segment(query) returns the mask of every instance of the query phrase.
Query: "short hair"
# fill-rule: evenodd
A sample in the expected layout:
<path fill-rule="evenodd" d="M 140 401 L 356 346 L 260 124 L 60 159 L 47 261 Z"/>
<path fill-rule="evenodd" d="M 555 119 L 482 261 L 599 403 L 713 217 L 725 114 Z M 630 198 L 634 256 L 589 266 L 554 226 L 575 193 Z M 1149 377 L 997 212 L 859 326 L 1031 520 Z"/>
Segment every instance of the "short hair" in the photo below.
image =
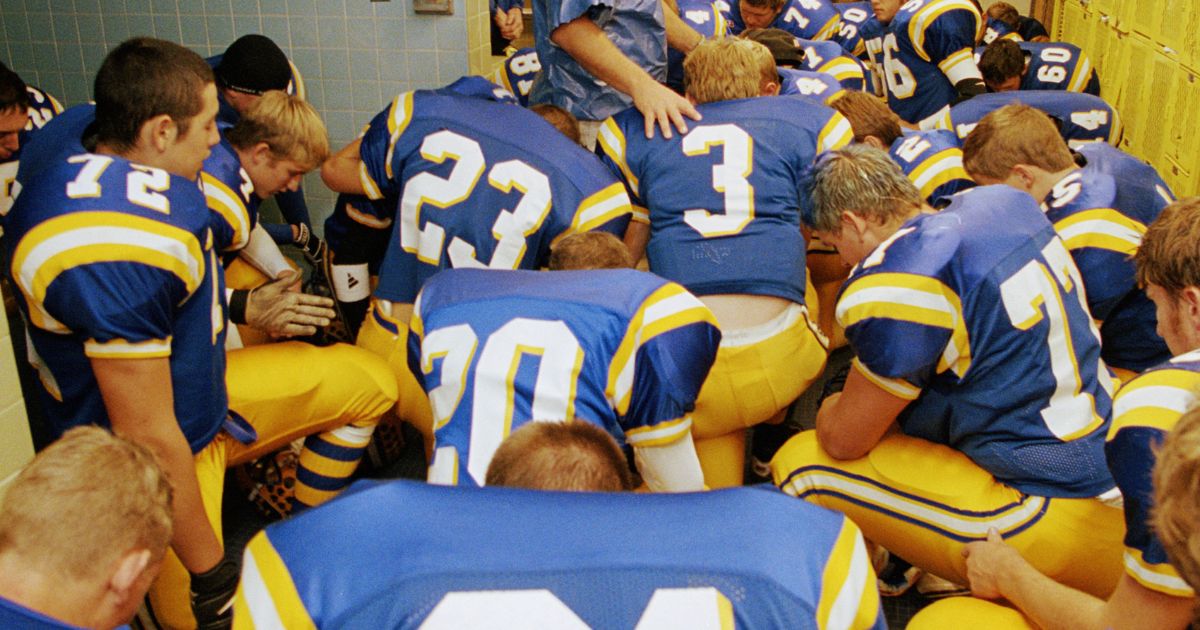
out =
<path fill-rule="evenodd" d="M 749 29 L 741 33 L 740 37 L 763 44 L 769 50 L 777 66 L 788 67 L 800 67 L 804 60 L 804 51 L 798 44 L 796 37 L 789 32 L 776 28 L 759 28 L 757 29 Z"/>
<path fill-rule="evenodd" d="M 569 139 L 576 144 L 581 144 L 581 134 L 577 118 L 564 108 L 548 103 L 532 104 L 529 109 L 543 118 Z"/>
<path fill-rule="evenodd" d="M 1049 172 L 1057 172 L 1071 167 L 1075 163 L 1069 149 L 1051 118 L 1043 112 L 1027 105 L 1014 103 L 995 110 L 983 117 L 963 141 L 964 167 L 974 178 L 984 177 L 994 180 L 1006 180 L 1014 166 L 1021 164 L 1031 165 Z"/>
<path fill-rule="evenodd" d="M 0 61 L 0 112 L 5 112 L 17 108 L 27 110 L 32 104 L 26 85 L 19 75 L 7 67 L 4 63 Z"/>
<path fill-rule="evenodd" d="M 986 12 L 986 16 L 1003 22 L 1015 31 L 1018 28 L 1020 17 L 1018 10 L 1011 4 L 1004 2 L 995 2 L 989 6 Z"/>
<path fill-rule="evenodd" d="M 841 228 L 841 216 L 844 211 L 852 211 L 866 218 L 883 223 L 908 214 L 924 205 L 924 201 L 915 186 L 886 152 L 867 145 L 854 144 L 835 151 L 828 151 L 820 155 L 803 178 L 802 195 L 810 200 L 802 209 L 802 220 L 811 228 L 821 232 L 838 233 Z"/>
<path fill-rule="evenodd" d="M 774 59 L 768 49 L 762 44 L 742 38 L 721 38 L 702 42 L 686 56 L 684 61 L 685 93 L 697 103 L 705 103 L 761 96 L 763 86 L 770 82 L 778 82 L 778 75 Z"/>
<path fill-rule="evenodd" d="M 1140 285 L 1155 284 L 1173 295 L 1190 286 L 1200 287 L 1200 197 L 1191 197 L 1178 200 L 1166 206 L 1148 228 L 1134 256 L 1137 279 Z"/>
<path fill-rule="evenodd" d="M 1183 414 L 1166 437 L 1157 454 L 1153 473 L 1154 505 L 1150 518 L 1151 524 L 1171 563 L 1185 581 L 1195 589 L 1200 590 L 1200 532 L 1196 529 L 1200 520 L 1200 408 L 1194 407 Z"/>
<path fill-rule="evenodd" d="M 609 269 L 633 268 L 636 264 L 627 246 L 614 235 L 604 232 L 591 231 L 573 234 L 564 238 L 552 247 L 548 269 L 555 271 L 568 270 Z"/>
<path fill-rule="evenodd" d="M 1025 53 L 1016 42 L 1008 39 L 997 39 L 986 47 L 979 60 L 978 67 L 986 84 L 994 84 L 1002 83 L 1012 77 L 1022 75 L 1025 70 Z"/>
<path fill-rule="evenodd" d="M 326 128 L 319 115 L 312 106 L 301 98 L 278 90 L 272 90 L 262 95 L 225 134 L 226 138 L 235 148 L 248 149 L 261 142 L 267 144 L 273 157 L 277 159 L 290 159 L 306 171 L 316 168 L 329 156 L 330 147 Z"/>
<path fill-rule="evenodd" d="M 186 133 L 191 121 L 204 107 L 200 95 L 205 86 L 214 82 L 212 70 L 198 54 L 172 42 L 146 37 L 128 39 L 107 54 L 94 81 L 95 121 L 89 131 L 89 143 L 106 143 L 120 152 L 132 148 L 144 123 L 156 116 L 166 114 L 175 122 L 181 135 Z"/>
<path fill-rule="evenodd" d="M 786 0 L 745 0 L 747 5 L 755 7 L 776 9 L 783 6 Z M 733 0 L 735 3 L 739 0 Z"/>
<path fill-rule="evenodd" d="M 41 452 L 15 478 L 0 504 L 0 554 L 12 553 L 35 570 L 73 580 L 94 579 L 110 569 L 114 560 L 134 549 L 150 550 L 155 561 L 162 557 L 172 535 L 171 486 L 148 449 L 92 425 L 73 428 Z"/>
<path fill-rule="evenodd" d="M 632 489 L 632 477 L 625 456 L 613 438 L 600 427 L 584 420 L 577 419 L 569 422 L 535 421 L 527 423 L 510 434 L 496 450 L 487 470 L 485 485 L 515 487 L 545 490 L 611 492 Z"/>
<path fill-rule="evenodd" d="M 856 142 L 862 142 L 869 136 L 874 136 L 880 139 L 885 147 L 889 147 L 894 141 L 902 136 L 902 132 L 898 116 L 889 108 L 883 100 L 871 94 L 859 91 L 847 91 L 844 95 L 835 101 L 831 106 L 846 117 L 851 124 Z"/>

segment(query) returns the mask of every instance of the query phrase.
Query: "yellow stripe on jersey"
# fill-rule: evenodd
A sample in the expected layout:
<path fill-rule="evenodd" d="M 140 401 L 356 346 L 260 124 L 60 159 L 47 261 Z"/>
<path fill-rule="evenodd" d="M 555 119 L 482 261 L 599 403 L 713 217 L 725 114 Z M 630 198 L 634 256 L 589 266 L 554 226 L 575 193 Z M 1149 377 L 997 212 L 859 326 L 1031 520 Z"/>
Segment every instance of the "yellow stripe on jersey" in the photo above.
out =
<path fill-rule="evenodd" d="M 637 312 L 631 319 L 625 335 L 611 363 L 606 388 L 606 397 L 619 414 L 625 414 L 629 407 L 636 365 L 637 351 L 657 335 L 689 325 L 704 322 L 716 327 L 716 318 L 704 304 L 680 285 L 669 283 L 661 287 L 644 300 Z"/>
<path fill-rule="evenodd" d="M 715 19 L 712 39 L 717 39 L 726 37 L 728 35 L 729 27 L 723 11 L 714 4 L 714 9 L 712 13 Z"/>
<path fill-rule="evenodd" d="M 820 597 L 817 608 L 817 627 L 821 630 L 857 630 L 871 628 L 878 617 L 880 603 L 878 587 L 864 541 L 858 528 L 848 519 L 843 519 L 843 524 L 823 570 Z"/>
<path fill-rule="evenodd" d="M 392 160 L 396 143 L 411 121 L 413 105 L 413 92 L 410 91 L 397 96 L 391 105 L 387 120 L 389 136 L 388 148 L 386 153 L 385 172 L 389 180 L 394 179 L 395 175 L 392 170 Z"/>
<path fill-rule="evenodd" d="M 1131 256 L 1136 252 L 1147 229 L 1143 223 L 1130 218 L 1111 208 L 1101 208 L 1079 212 L 1055 222 L 1056 230 L 1065 243 L 1067 248 L 1072 251 L 1088 247 L 1104 249 Z"/>
<path fill-rule="evenodd" d="M 835 112 L 826 123 L 818 135 L 817 144 L 818 151 L 838 149 L 848 145 L 853 141 L 854 135 L 853 129 L 849 121 L 841 113 Z"/>
<path fill-rule="evenodd" d="M 352 203 L 346 203 L 344 208 L 349 218 L 359 224 L 369 228 L 382 230 L 390 228 L 393 222 L 392 218 L 382 218 L 362 212 L 355 208 Z"/>
<path fill-rule="evenodd" d="M 924 49 L 925 33 L 937 18 L 946 13 L 953 10 L 968 10 L 973 14 L 976 26 L 974 40 L 978 40 L 983 28 L 983 21 L 978 9 L 968 0 L 938 0 L 925 5 L 910 19 L 908 27 L 910 40 L 916 53 L 926 61 L 931 61 L 931 57 Z M 974 58 L 968 49 L 968 56 Z"/>
<path fill-rule="evenodd" d="M 376 317 L 391 324 L 402 331 L 406 328 L 410 332 L 416 334 L 422 341 L 424 336 L 424 328 L 422 316 L 422 294 L 418 293 L 413 305 L 409 323 L 405 323 L 391 316 L 391 303 L 383 300 L 373 300 L 372 307 Z"/>
<path fill-rule="evenodd" d="M 663 446 L 674 442 L 689 434 L 692 426 L 692 420 L 690 416 L 651 425 L 626 430 L 626 440 L 630 445 L 640 447 L 650 447 Z"/>
<path fill-rule="evenodd" d="M 91 339 L 84 342 L 84 353 L 90 358 L 101 358 L 105 359 L 122 358 L 140 359 L 169 357 L 171 353 L 171 345 L 172 339 L 169 335 L 166 339 L 156 339 L 139 342 L 132 342 L 122 339 L 116 339 L 106 342 L 101 342 Z"/>
<path fill-rule="evenodd" d="M 1117 146 L 1121 141 L 1123 137 L 1123 123 L 1116 106 L 1110 106 L 1110 117 L 1112 121 L 1110 128 L 1110 132 L 1106 142 L 1113 146 Z"/>
<path fill-rule="evenodd" d="M 963 166 L 963 155 L 961 149 L 955 147 L 951 147 L 935 154 L 922 162 L 918 167 L 908 174 L 909 178 L 918 189 L 922 198 L 927 198 L 932 195 L 937 188 L 956 179 L 971 179 Z"/>
<path fill-rule="evenodd" d="M 1170 431 L 1182 415 L 1195 406 L 1198 400 L 1197 393 L 1200 388 L 1200 373 L 1184 369 L 1160 369 L 1141 374 L 1122 386 L 1114 400 L 1113 419 L 1107 436 L 1110 441 L 1120 429 L 1130 427 L 1147 427 Z"/>
<path fill-rule="evenodd" d="M 820 41 L 829 40 L 839 31 L 841 21 L 840 14 L 833 14 L 812 39 Z"/>
<path fill-rule="evenodd" d="M 591 195 L 581 202 L 572 221 L 571 231 L 582 232 L 592 230 L 602 226 L 610 221 L 633 212 L 632 204 L 623 184 L 618 181 Z M 555 241 L 564 236 L 560 235 Z"/>
<path fill-rule="evenodd" d="M 852 364 L 859 373 L 876 385 L 896 397 L 907 400 L 914 400 L 920 395 L 921 389 L 913 385 L 904 379 L 883 377 L 875 373 L 871 370 L 856 357 L 852 360 Z"/>
<path fill-rule="evenodd" d="M 598 132 L 598 140 L 599 145 L 606 155 L 617 165 L 624 177 L 629 187 L 636 195 L 641 196 L 640 185 L 638 179 L 632 172 L 627 163 L 627 144 L 626 139 L 614 119 L 610 117 L 604 121 Z"/>
<path fill-rule="evenodd" d="M 201 183 L 206 199 L 208 208 L 220 216 L 233 230 L 233 239 L 226 251 L 241 250 L 249 241 L 251 228 L 249 212 L 240 194 L 232 190 L 222 181 L 206 172 L 201 172 Z"/>
<path fill-rule="evenodd" d="M 63 273 L 73 268 L 97 262 L 134 262 L 171 272 L 183 282 L 189 295 L 197 289 L 205 274 L 205 258 L 195 237 L 185 230 L 162 222 L 125 213 L 104 211 L 74 213 L 53 218 L 32 229 L 20 242 L 13 256 L 11 272 L 30 307 L 30 319 L 35 326 L 53 332 L 67 332 L 66 327 L 51 316 L 43 304 L 49 285 Z"/>
<path fill-rule="evenodd" d="M 844 57 L 834 57 L 824 64 L 819 66 L 815 71 L 826 73 L 832 75 L 840 82 L 846 80 L 858 80 L 865 81 L 865 76 L 861 66 L 849 59 Z"/>
<path fill-rule="evenodd" d="M 915 498 L 910 494 L 899 491 L 847 472 L 820 466 L 806 466 L 795 471 L 780 488 L 792 497 L 814 492 L 845 497 L 875 511 L 892 514 L 950 535 L 969 539 L 984 540 L 990 528 L 995 528 L 1003 535 L 1020 531 L 1040 519 L 1047 508 L 1048 498 L 1024 494 L 1016 501 L 999 510 L 984 512 L 962 509 L 925 498 Z"/>
<path fill-rule="evenodd" d="M 1068 83 L 1067 90 L 1073 92 L 1082 92 L 1092 77 L 1093 71 L 1090 59 L 1081 50 L 1073 73 Z"/>
<path fill-rule="evenodd" d="M 967 79 L 976 79 L 982 82 L 982 76 L 976 64 L 971 48 L 967 47 L 953 53 L 937 64 L 952 85 Z"/>
<path fill-rule="evenodd" d="M 1181 578 L 1176 570 L 1168 563 L 1147 563 L 1141 551 L 1127 547 L 1123 556 L 1125 573 L 1147 589 L 1175 597 L 1191 597 L 1195 595 L 1194 590 Z"/>
<path fill-rule="evenodd" d="M 644 224 L 649 224 L 650 221 L 648 208 L 637 205 L 632 205 L 631 221 Z"/>
<path fill-rule="evenodd" d="M 937 365 L 938 373 L 950 369 L 960 377 L 970 368 L 971 356 L 968 332 L 963 319 L 961 300 L 949 287 L 934 278 L 906 273 L 877 273 L 853 281 L 844 291 L 836 307 L 835 317 L 842 327 L 846 328 L 870 318 L 888 319 L 947 329 L 951 331 L 951 337 Z"/>
<path fill-rule="evenodd" d="M 297 630 L 316 629 L 315 624 L 307 612 L 296 587 L 286 567 L 264 532 L 259 532 L 248 542 L 243 558 L 242 578 L 238 588 L 234 606 L 234 629 L 280 629 Z"/>
<path fill-rule="evenodd" d="M 293 94 L 302 100 L 307 100 L 307 95 L 306 86 L 302 76 L 297 66 L 290 60 L 288 62 L 291 73 L 293 92 Z"/>

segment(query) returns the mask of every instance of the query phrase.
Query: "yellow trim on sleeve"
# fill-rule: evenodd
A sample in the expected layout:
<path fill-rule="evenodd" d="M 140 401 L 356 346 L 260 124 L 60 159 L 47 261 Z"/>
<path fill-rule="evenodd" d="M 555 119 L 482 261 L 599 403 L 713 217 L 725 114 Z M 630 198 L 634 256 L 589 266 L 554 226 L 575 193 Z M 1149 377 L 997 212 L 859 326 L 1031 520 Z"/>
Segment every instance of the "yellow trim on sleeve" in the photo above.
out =
<path fill-rule="evenodd" d="M 876 374 L 871 370 L 856 357 L 851 361 L 856 370 L 863 376 L 876 385 L 894 396 L 906 400 L 914 400 L 920 396 L 921 389 L 902 379 L 889 378 Z"/>
<path fill-rule="evenodd" d="M 910 40 L 916 53 L 925 61 L 932 61 L 931 57 L 924 48 L 925 32 L 940 16 L 953 10 L 968 10 L 973 14 L 976 24 L 974 40 L 978 40 L 983 27 L 983 20 L 977 8 L 968 0 L 939 0 L 928 4 L 919 10 L 910 18 L 908 26 Z"/>
<path fill-rule="evenodd" d="M 633 173 L 627 163 L 627 140 L 613 117 L 608 117 L 601 126 L 598 133 L 597 141 L 602 151 L 617 165 L 629 186 L 636 195 L 641 196 L 639 180 Z"/>
<path fill-rule="evenodd" d="M 1131 257 L 1136 252 L 1147 229 L 1146 225 L 1123 214 L 1112 208 L 1098 208 L 1076 213 L 1055 222 L 1055 229 L 1063 239 L 1068 250 L 1073 251 L 1087 247 L 1109 250 Z"/>
<path fill-rule="evenodd" d="M 1183 580 L 1175 569 L 1168 563 L 1150 563 L 1146 561 L 1142 552 L 1136 549 L 1126 547 L 1123 560 L 1126 574 L 1147 589 L 1173 597 L 1189 598 L 1195 595 L 1194 590 Z"/>
<path fill-rule="evenodd" d="M 690 416 L 677 419 L 663 422 L 648 426 L 634 428 L 626 431 L 626 440 L 631 446 L 644 447 L 651 447 L 662 446 L 675 442 L 689 433 L 693 424 Z"/>
<path fill-rule="evenodd" d="M 589 196 L 581 202 L 572 221 L 572 230 L 579 232 L 589 231 L 598 228 L 615 219 L 633 212 L 633 207 L 623 184 L 614 181 L 612 184 Z"/>
<path fill-rule="evenodd" d="M 848 119 L 839 112 L 835 112 L 829 119 L 819 133 L 817 141 L 818 150 L 834 150 L 847 146 L 852 143 L 854 135 L 852 127 Z"/>
<path fill-rule="evenodd" d="M 922 197 L 927 199 L 940 186 L 957 179 L 972 180 L 963 166 L 962 150 L 956 147 L 951 147 L 937 153 L 925 160 L 907 176 L 917 186 Z"/>
<path fill-rule="evenodd" d="M 824 567 L 816 618 L 819 630 L 865 630 L 873 627 L 879 615 L 880 596 L 865 544 L 858 528 L 848 519 L 843 519 L 843 524 Z"/>
<path fill-rule="evenodd" d="M 249 211 L 241 195 L 230 188 L 218 178 L 202 170 L 201 175 L 202 186 L 208 208 L 220 216 L 233 230 L 233 239 L 230 246 L 230 250 L 240 249 L 248 243 L 251 226 Z"/>
<path fill-rule="evenodd" d="M 122 339 L 116 339 L 106 342 L 99 342 L 93 339 L 85 341 L 84 346 L 85 355 L 91 358 L 114 359 L 141 359 L 169 357 L 171 353 L 172 336 L 169 336 L 165 339 L 155 339 L 138 342 L 132 342 Z"/>
<path fill-rule="evenodd" d="M 243 578 L 238 588 L 235 604 L 234 628 L 256 628 L 261 622 L 264 627 L 280 627 L 292 630 L 315 630 L 316 625 L 309 615 L 285 564 L 269 541 L 266 531 L 262 531 L 255 535 L 247 545 L 244 554 L 244 565 L 248 563 L 253 566 L 243 568 Z"/>
<path fill-rule="evenodd" d="M 1140 374 L 1123 385 L 1116 395 L 1113 405 L 1113 420 L 1109 429 L 1108 440 L 1112 439 L 1119 430 L 1129 427 L 1145 427 L 1168 431 L 1172 430 L 1179 418 L 1198 402 L 1197 392 L 1200 387 L 1200 373 L 1184 369 L 1159 369 Z"/>

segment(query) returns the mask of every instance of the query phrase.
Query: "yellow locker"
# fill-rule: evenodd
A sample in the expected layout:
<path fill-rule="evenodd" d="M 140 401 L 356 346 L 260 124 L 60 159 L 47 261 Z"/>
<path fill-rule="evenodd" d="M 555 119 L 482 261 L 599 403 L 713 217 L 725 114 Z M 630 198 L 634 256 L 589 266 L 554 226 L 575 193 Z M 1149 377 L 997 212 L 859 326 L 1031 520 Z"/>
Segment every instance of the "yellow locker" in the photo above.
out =
<path fill-rule="evenodd" d="M 1055 28 L 1051 38 L 1057 41 L 1070 41 L 1082 38 L 1085 29 L 1083 25 L 1087 11 L 1078 0 L 1068 0 L 1059 4 L 1056 11 Z"/>
<path fill-rule="evenodd" d="M 1126 0 L 1118 3 L 1117 11 L 1120 22 L 1119 28 L 1142 35 L 1152 40 L 1159 31 L 1163 21 L 1165 7 L 1167 2 L 1163 0 L 1144 1 L 1138 2 Z"/>

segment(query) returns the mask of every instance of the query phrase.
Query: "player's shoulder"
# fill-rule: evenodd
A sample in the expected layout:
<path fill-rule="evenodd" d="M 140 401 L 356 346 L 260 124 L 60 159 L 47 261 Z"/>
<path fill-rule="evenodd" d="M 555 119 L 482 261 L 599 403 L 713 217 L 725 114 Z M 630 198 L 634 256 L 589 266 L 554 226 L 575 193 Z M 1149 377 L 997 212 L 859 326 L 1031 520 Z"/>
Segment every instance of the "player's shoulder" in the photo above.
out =
<path fill-rule="evenodd" d="M 205 160 L 202 167 L 203 172 L 230 186 L 240 183 L 240 177 L 241 163 L 236 151 L 226 138 L 222 135 L 219 143 L 211 148 L 209 156 Z"/>
<path fill-rule="evenodd" d="M 1113 176 L 1096 168 L 1081 168 L 1073 171 L 1065 176 L 1054 185 L 1045 202 L 1050 212 L 1054 214 L 1055 220 L 1088 210 L 1113 207 L 1117 194 L 1117 183 Z"/>
<path fill-rule="evenodd" d="M 1197 399 L 1197 391 L 1200 387 L 1200 350 L 1192 350 L 1144 371 L 1122 385 L 1114 398 L 1114 420 L 1109 432 L 1109 440 L 1121 429 L 1140 426 L 1169 430 L 1177 418 L 1193 406 Z"/>
<path fill-rule="evenodd" d="M 907 131 L 894 141 L 889 149 L 889 153 L 893 158 L 897 158 L 905 162 L 913 162 L 933 155 L 949 149 L 960 149 L 959 139 L 952 131 L 941 129 Z"/>

